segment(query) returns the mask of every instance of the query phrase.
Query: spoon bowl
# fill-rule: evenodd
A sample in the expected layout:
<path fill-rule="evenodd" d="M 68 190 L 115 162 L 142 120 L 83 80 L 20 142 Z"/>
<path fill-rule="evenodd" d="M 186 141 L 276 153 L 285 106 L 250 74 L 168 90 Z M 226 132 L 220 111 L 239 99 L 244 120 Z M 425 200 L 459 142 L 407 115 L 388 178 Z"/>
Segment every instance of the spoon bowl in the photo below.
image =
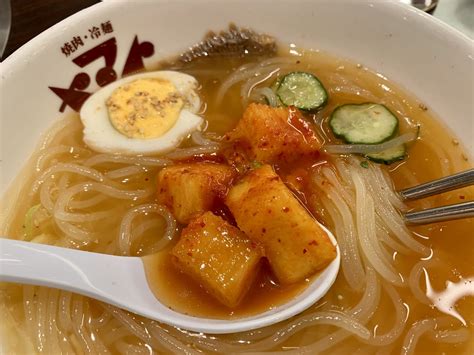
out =
<path fill-rule="evenodd" d="M 166 324 L 193 331 L 214 334 L 222 334 L 246 331 L 263 327 L 285 320 L 307 309 L 325 295 L 336 279 L 340 265 L 340 251 L 335 238 L 329 230 L 322 226 L 337 249 L 337 256 L 327 267 L 314 277 L 303 291 L 288 302 L 259 314 L 247 317 L 234 319 L 215 319 L 195 317 L 176 312 L 158 300 L 148 286 L 143 260 L 139 257 L 116 256 L 82 251 L 9 239 L 0 238 L 0 281 L 37 285 L 61 289 L 84 295 Z"/>

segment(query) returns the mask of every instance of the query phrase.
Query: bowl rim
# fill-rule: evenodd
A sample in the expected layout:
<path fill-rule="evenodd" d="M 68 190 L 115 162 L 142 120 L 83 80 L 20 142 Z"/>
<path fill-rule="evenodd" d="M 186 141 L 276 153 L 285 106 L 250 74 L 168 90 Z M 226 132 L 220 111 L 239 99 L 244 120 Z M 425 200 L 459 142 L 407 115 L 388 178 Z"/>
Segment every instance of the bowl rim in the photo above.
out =
<path fill-rule="evenodd" d="M 18 48 L 1 62 L 1 67 L 0 72 L 13 65 L 23 56 L 27 56 L 42 40 L 46 39 L 54 33 L 57 29 L 62 27 L 67 24 L 77 23 L 86 17 L 89 13 L 99 11 L 105 11 L 109 8 L 124 6 L 129 6 L 132 2 L 128 0 L 122 1 L 102 1 L 83 9 L 69 16 L 38 34 Z M 463 42 L 473 50 L 472 46 L 474 39 L 472 39 L 466 34 L 455 28 L 443 21 L 431 15 L 408 4 L 395 0 L 385 0 L 382 4 L 386 6 L 391 4 L 394 9 L 401 12 L 408 10 L 416 13 L 426 24 L 431 23 L 431 25 L 442 29 L 445 34 L 454 38 L 459 41 Z M 266 0 L 231 0 L 232 2 L 243 3 L 249 3 L 254 1 L 269 2 Z M 160 4 L 166 4 L 168 0 L 155 0 L 152 2 L 147 2 L 147 4 L 159 5 Z M 307 2 L 304 0 L 272 0 L 279 2 Z M 184 3 L 198 2 L 200 0 L 175 0 Z M 337 2 L 342 3 L 348 0 L 332 0 L 332 2 Z M 369 3 L 372 1 L 364 0 L 360 4 Z M 134 2 L 134 5 L 141 6 L 140 2 Z M 211 0 L 207 2 L 219 2 L 219 0 Z M 320 1 L 324 3 L 324 0 L 312 0 L 316 2 Z"/>

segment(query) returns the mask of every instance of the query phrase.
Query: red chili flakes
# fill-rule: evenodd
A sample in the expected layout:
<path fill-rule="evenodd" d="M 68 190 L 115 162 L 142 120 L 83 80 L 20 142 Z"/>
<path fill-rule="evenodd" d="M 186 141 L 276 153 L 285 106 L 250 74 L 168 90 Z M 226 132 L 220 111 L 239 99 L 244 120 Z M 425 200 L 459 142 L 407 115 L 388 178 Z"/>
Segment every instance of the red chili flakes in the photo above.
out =
<path fill-rule="evenodd" d="M 307 249 L 303 249 L 303 254 L 306 254 L 307 253 Z"/>
<path fill-rule="evenodd" d="M 316 240 L 313 240 L 307 244 L 312 245 L 313 245 L 317 246 L 318 244 Z"/>
<path fill-rule="evenodd" d="M 264 228 L 262 228 L 262 233 L 266 233 L 266 229 Z"/>
<path fill-rule="evenodd" d="M 193 256 L 192 252 L 188 252 L 187 254 L 190 258 L 191 257 Z"/>
<path fill-rule="evenodd" d="M 465 197 L 464 195 L 460 195 L 459 197 L 462 201 L 463 199 L 464 201 Z"/>
<path fill-rule="evenodd" d="M 283 210 L 286 214 L 287 213 L 290 211 L 289 207 L 283 207 L 282 211 Z"/>

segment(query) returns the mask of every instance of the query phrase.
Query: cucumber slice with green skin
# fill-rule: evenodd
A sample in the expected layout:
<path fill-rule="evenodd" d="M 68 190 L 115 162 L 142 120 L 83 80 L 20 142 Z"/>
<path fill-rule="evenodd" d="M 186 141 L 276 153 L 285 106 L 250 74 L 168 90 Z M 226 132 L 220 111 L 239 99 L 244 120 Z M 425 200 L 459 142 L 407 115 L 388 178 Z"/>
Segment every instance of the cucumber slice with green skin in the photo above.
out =
<path fill-rule="evenodd" d="M 344 139 L 347 142 L 353 144 L 379 144 L 393 137 L 398 132 L 398 119 L 388 108 L 383 105 L 374 103 L 364 103 L 362 104 L 346 104 L 336 108 L 331 115 L 329 122 L 329 126 L 336 137 Z"/>
<path fill-rule="evenodd" d="M 404 143 L 402 145 L 394 147 L 378 153 L 367 154 L 366 157 L 371 160 L 378 163 L 382 163 L 388 165 L 394 162 L 402 160 L 406 157 L 406 147 Z"/>
<path fill-rule="evenodd" d="M 301 110 L 310 111 L 319 109 L 327 103 L 328 95 L 322 83 L 312 74 L 304 72 L 293 72 L 284 76 L 280 81 L 278 88 L 276 89 L 276 93 L 282 103 L 286 106 L 294 106 Z"/>

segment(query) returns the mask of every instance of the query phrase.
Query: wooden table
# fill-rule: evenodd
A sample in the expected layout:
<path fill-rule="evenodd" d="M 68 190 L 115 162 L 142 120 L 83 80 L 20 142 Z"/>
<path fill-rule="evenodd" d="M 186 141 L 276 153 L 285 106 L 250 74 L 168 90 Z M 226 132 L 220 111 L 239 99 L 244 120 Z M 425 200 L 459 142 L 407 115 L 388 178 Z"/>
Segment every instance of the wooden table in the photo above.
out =
<path fill-rule="evenodd" d="M 22 45 L 43 31 L 67 17 L 100 1 L 98 0 L 11 0 L 12 16 L 12 25 L 7 45 L 2 59 L 5 58 Z"/>

